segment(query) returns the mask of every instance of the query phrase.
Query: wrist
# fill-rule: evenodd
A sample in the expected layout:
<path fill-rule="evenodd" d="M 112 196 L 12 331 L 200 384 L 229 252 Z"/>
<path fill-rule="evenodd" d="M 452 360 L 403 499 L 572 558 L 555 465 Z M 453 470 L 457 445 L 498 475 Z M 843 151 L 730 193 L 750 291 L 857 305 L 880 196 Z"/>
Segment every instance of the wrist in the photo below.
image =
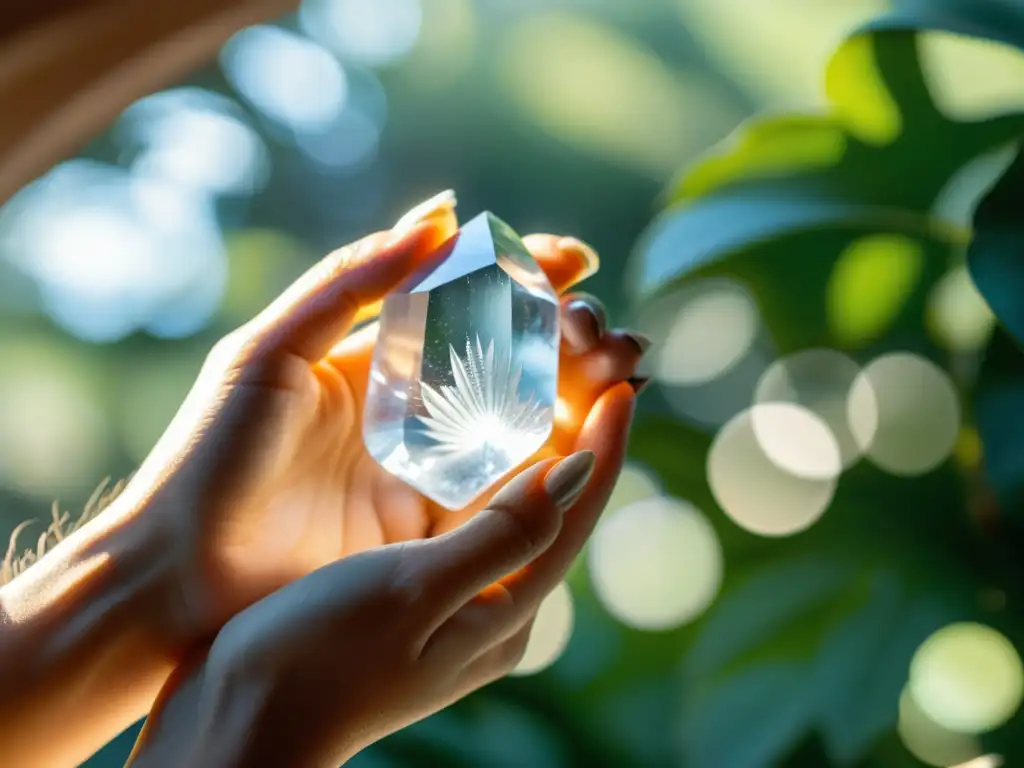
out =
<path fill-rule="evenodd" d="M 0 652 L 7 661 L 0 670 L 0 715 L 5 723 L 0 752 L 24 759 L 24 765 L 78 763 L 148 710 L 154 696 L 174 665 L 174 649 L 167 639 L 168 620 L 164 612 L 173 596 L 168 548 L 142 512 L 122 496 L 96 517 L 57 546 L 0 591 Z M 58 741 L 48 737 L 48 730 L 59 721 L 65 736 Z"/>

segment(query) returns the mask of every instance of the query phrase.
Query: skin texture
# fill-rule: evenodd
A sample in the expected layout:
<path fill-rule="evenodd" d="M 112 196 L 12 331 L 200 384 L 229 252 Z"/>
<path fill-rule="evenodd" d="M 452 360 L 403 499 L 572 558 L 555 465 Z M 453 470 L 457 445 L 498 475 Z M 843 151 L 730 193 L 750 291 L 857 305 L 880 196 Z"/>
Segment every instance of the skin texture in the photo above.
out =
<path fill-rule="evenodd" d="M 375 585 L 390 595 L 390 576 L 352 578 L 350 561 L 390 573 L 375 552 L 416 551 L 424 540 L 441 541 L 486 505 L 488 498 L 457 514 L 439 509 L 379 469 L 366 454 L 360 438 L 361 410 L 376 324 L 350 334 L 354 322 L 371 317 L 386 294 L 445 251 L 437 249 L 457 231 L 452 197 L 442 195 L 411 212 L 395 227 L 330 254 L 258 316 L 217 345 L 173 423 L 116 503 L 0 591 L 0 658 L 7 660 L 0 669 L 0 751 L 12 765 L 75 765 L 149 709 L 163 686 L 162 701 L 174 701 L 175 686 L 198 668 L 194 653 L 210 646 L 223 692 L 243 689 L 241 670 L 256 668 L 231 617 L 279 615 L 298 645 L 282 645 L 280 633 L 264 640 L 267 657 L 286 659 L 310 654 L 352 621 L 371 637 L 400 637 L 392 610 L 355 608 L 348 599 L 331 608 L 302 577 Z M 636 334 L 604 330 L 599 304 L 566 296 L 557 425 L 548 444 L 528 464 L 585 448 L 597 454 L 594 480 L 565 519 L 580 520 L 550 544 L 550 566 L 530 565 L 524 573 L 548 572 L 519 604 L 532 607 L 557 581 L 587 536 L 615 481 L 627 435 L 634 388 L 627 383 L 646 345 Z M 596 255 L 577 240 L 537 234 L 526 243 L 560 294 L 597 269 Z M 409 712 L 364 724 L 354 715 L 348 721 L 357 733 L 337 749 L 348 752 L 480 685 L 502 664 L 468 684 L 451 686 L 443 696 L 410 697 Z M 268 712 L 293 699 L 278 685 L 285 675 L 275 666 L 252 679 L 267 690 Z M 245 710 L 234 693 L 222 709 L 245 722 Z M 406 595 L 415 578 L 405 574 L 398 592 Z M 478 647 L 471 645 L 451 663 L 456 666 Z M 52 722 L 64 723 L 60 740 L 53 738 Z M 324 735 L 327 752 L 335 748 L 334 734 Z M 378 670 L 391 668 L 383 648 Z M 378 592 L 362 595 L 372 605 Z"/>

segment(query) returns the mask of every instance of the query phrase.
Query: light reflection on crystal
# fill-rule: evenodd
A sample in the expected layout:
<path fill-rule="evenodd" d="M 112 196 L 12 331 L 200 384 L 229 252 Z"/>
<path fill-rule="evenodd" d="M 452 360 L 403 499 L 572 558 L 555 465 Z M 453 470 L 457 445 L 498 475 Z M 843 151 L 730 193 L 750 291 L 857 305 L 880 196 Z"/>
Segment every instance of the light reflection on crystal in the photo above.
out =
<path fill-rule="evenodd" d="M 370 454 L 386 469 L 450 510 L 462 508 L 533 454 L 545 443 L 552 429 L 558 374 L 558 299 L 546 277 L 513 230 L 492 215 L 486 213 L 463 225 L 448 257 L 429 274 L 419 276 L 412 285 L 391 295 L 383 305 L 364 412 L 363 439 Z"/>
<path fill-rule="evenodd" d="M 500 349 L 496 357 L 493 340 L 484 352 L 478 335 L 475 344 L 467 338 L 465 364 L 460 358 L 454 347 L 449 346 L 454 384 L 436 390 L 424 381 L 420 382 L 421 397 L 429 415 L 418 417 L 426 427 L 426 434 L 437 442 L 437 451 L 456 454 L 489 448 L 500 453 L 517 455 L 529 451 L 550 432 L 551 410 L 536 401 L 533 394 L 525 401 L 520 401 L 517 395 L 523 369 L 510 370 L 511 354 Z"/>

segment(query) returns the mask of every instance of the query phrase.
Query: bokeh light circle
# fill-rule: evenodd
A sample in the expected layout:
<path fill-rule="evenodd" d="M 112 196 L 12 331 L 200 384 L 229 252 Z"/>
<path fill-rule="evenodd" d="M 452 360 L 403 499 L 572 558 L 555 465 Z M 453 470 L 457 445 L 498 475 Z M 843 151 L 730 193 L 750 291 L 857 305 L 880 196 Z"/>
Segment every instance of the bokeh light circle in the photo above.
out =
<path fill-rule="evenodd" d="M 908 751 L 923 763 L 938 768 L 946 768 L 970 761 L 982 755 L 982 746 L 975 736 L 949 730 L 936 723 L 920 708 L 910 692 L 909 687 L 905 687 L 899 699 L 897 729 L 900 739 Z"/>
<path fill-rule="evenodd" d="M 571 638 L 574 625 L 574 608 L 572 594 L 567 584 L 562 581 L 544 600 L 539 607 L 524 656 L 514 670 L 513 674 L 519 676 L 531 675 L 542 671 L 552 665 L 563 653 Z"/>
<path fill-rule="evenodd" d="M 767 369 L 757 385 L 754 399 L 757 404 L 778 403 L 791 403 L 799 405 L 816 415 L 828 428 L 837 443 L 841 468 L 848 468 L 860 458 L 861 450 L 849 426 L 847 406 L 851 389 L 861 371 L 859 365 L 848 356 L 830 349 L 808 349 L 788 356 L 777 361 Z M 755 411 L 755 425 L 762 434 L 761 424 L 763 408 Z"/>
<path fill-rule="evenodd" d="M 634 502 L 603 517 L 590 544 L 588 562 L 591 579 L 598 598 L 609 613 L 626 625 L 639 629 L 657 631 L 673 628 L 697 617 L 708 607 L 718 593 L 723 573 L 723 554 L 716 532 L 701 512 L 688 502 L 663 496 L 657 496 Z"/>
<path fill-rule="evenodd" d="M 827 470 L 840 466 L 839 448 L 824 422 L 808 410 L 794 404 L 768 404 L 754 406 L 733 418 L 717 434 L 708 455 L 707 470 L 709 484 L 719 506 L 740 526 L 754 533 L 767 536 L 786 536 L 802 531 L 819 519 L 832 501 L 837 483 L 835 473 Z M 759 409 L 772 409 L 766 413 L 754 415 Z"/>
<path fill-rule="evenodd" d="M 1024 666 L 1018 653 L 1010 641 L 997 630 L 978 623 L 964 622 L 946 626 L 929 637 L 916 652 L 911 663 L 909 689 L 915 703 L 927 717 L 939 725 L 956 732 L 977 734 L 998 728 L 1014 715 L 1024 699 Z"/>
<path fill-rule="evenodd" d="M 605 516 L 632 503 L 660 495 L 661 491 L 661 485 L 657 477 L 644 467 L 635 463 L 627 463 L 621 471 L 605 508 Z"/>
<path fill-rule="evenodd" d="M 942 345 L 954 351 L 970 352 L 981 348 L 991 336 L 996 323 L 995 316 L 973 282 L 965 266 L 961 265 L 948 272 L 934 287 L 929 300 L 928 313 L 928 322 L 931 332 Z"/>
<path fill-rule="evenodd" d="M 868 458 L 881 468 L 894 474 L 908 476 L 920 475 L 933 469 L 947 458 L 954 448 L 961 425 L 961 413 L 957 392 L 948 374 L 931 362 L 917 355 L 901 352 L 880 356 L 864 368 L 851 389 L 848 405 L 848 416 L 852 435 Z"/>
<path fill-rule="evenodd" d="M 669 325 L 655 353 L 655 378 L 667 384 L 690 386 L 707 382 L 718 378 L 731 369 L 753 345 L 758 333 L 758 318 L 757 309 L 750 295 L 734 284 L 726 281 L 707 281 L 692 285 L 689 290 L 676 295 L 677 303 Z"/>

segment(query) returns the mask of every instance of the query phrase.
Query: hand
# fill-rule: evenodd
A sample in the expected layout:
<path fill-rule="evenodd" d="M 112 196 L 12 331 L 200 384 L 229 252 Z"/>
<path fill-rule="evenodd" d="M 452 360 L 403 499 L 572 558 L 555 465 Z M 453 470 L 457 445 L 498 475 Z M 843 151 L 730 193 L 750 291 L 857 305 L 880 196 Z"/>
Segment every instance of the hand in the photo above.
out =
<path fill-rule="evenodd" d="M 577 441 L 578 451 L 565 460 L 545 459 L 521 473 L 496 495 L 485 510 L 459 528 L 435 538 L 371 549 L 328 565 L 261 600 L 230 620 L 217 636 L 207 656 L 172 677 L 159 697 L 137 746 L 132 765 L 251 765 L 336 766 L 377 740 L 440 709 L 510 671 L 521 659 L 539 603 L 561 581 L 604 508 L 623 461 L 634 399 L 632 388 L 622 383 L 606 392 L 591 411 Z"/>
<path fill-rule="evenodd" d="M 159 609 L 165 624 L 159 630 L 174 652 L 210 635 L 239 610 L 288 583 L 340 557 L 390 543 L 430 537 L 459 526 L 486 503 L 486 498 L 457 514 L 439 508 L 377 466 L 361 445 L 361 412 L 377 324 L 345 337 L 358 319 L 371 316 L 382 299 L 427 260 L 457 230 L 451 195 L 441 195 L 411 211 L 392 231 L 378 233 L 327 256 L 262 313 L 218 344 L 175 420 L 125 492 L 130 504 L 139 506 L 170 551 L 174 603 Z M 561 403 L 551 439 L 532 461 L 572 449 L 584 420 L 602 391 L 631 376 L 646 344 L 641 337 L 621 331 L 605 331 L 601 306 L 585 298 L 564 297 L 560 392 Z M 559 293 L 597 269 L 596 255 L 577 240 L 536 234 L 525 241 Z"/>

